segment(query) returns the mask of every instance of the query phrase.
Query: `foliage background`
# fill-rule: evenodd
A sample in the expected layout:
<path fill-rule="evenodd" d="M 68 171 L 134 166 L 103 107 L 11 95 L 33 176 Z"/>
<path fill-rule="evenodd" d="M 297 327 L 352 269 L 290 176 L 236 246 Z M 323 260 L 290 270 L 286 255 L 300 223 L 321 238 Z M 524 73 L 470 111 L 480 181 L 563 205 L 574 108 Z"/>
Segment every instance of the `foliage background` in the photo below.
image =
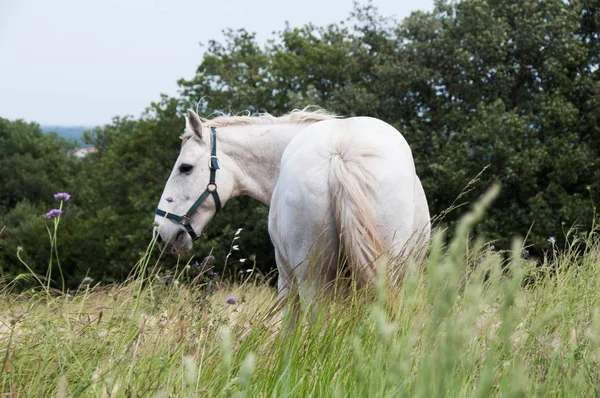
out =
<path fill-rule="evenodd" d="M 431 214 L 438 215 L 451 206 L 469 181 L 488 165 L 471 191 L 460 198 L 458 204 L 477 198 L 492 182 L 501 182 L 503 191 L 477 232 L 495 240 L 497 248 L 506 248 L 512 235 L 526 236 L 531 254 L 538 255 L 549 247 L 548 237 L 555 236 L 560 245 L 566 230 L 574 225 L 580 230 L 589 230 L 593 225 L 599 188 L 600 118 L 600 4 L 592 0 L 560 1 L 467 0 L 459 2 L 437 1 L 433 13 L 416 12 L 401 22 L 379 14 L 371 4 L 357 6 L 347 20 L 328 26 L 286 27 L 261 46 L 251 32 L 227 30 L 224 42 L 210 41 L 193 80 L 179 80 L 180 94 L 174 98 L 164 96 L 150 105 L 140 118 L 115 117 L 112 123 L 86 132 L 86 141 L 99 151 L 81 160 L 67 155 L 76 143 L 42 133 L 38 124 L 0 119 L 0 227 L 6 226 L 0 237 L 0 276 L 10 277 L 25 271 L 16 256 L 18 246 L 23 247 L 22 257 L 38 272 L 44 274 L 49 247 L 42 215 L 56 205 L 51 194 L 63 190 L 73 194 L 65 213 L 59 245 L 62 264 L 70 285 L 76 286 L 86 274 L 105 282 L 123 280 L 150 240 L 153 211 L 177 155 L 185 110 L 201 101 L 201 113 L 251 111 L 279 114 L 308 105 L 318 105 L 341 115 L 371 115 L 394 125 L 409 141 L 429 202 Z M 201 259 L 211 252 L 222 260 L 237 228 L 244 227 L 239 244 L 244 257 L 255 254 L 257 268 L 266 273 L 275 267 L 266 225 L 267 208 L 246 197 L 231 201 L 209 227 L 193 254 Z M 460 207 L 444 216 L 441 225 L 453 226 L 464 210 Z M 178 260 L 170 257 L 164 261 L 167 266 Z"/>

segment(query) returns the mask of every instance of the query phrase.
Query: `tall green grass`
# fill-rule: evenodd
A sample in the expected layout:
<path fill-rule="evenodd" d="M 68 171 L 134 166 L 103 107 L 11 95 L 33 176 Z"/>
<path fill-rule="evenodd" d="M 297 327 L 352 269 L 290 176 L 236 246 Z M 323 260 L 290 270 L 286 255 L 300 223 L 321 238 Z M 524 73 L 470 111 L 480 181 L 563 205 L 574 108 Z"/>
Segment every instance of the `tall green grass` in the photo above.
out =
<path fill-rule="evenodd" d="M 494 396 L 591 396 L 600 394 L 600 313 L 597 308 L 600 289 L 600 248 L 597 234 L 570 236 L 570 246 L 549 254 L 547 259 L 536 262 L 522 258 L 521 242 L 517 241 L 508 257 L 489 248 L 483 241 L 469 238 L 473 227 L 492 199 L 493 191 L 463 219 L 452 242 L 444 246 L 444 233 L 436 230 L 425 265 L 409 261 L 401 286 L 390 286 L 382 276 L 371 299 L 363 295 L 330 299 L 310 317 L 304 316 L 292 331 L 281 332 L 282 317 L 274 289 L 254 278 L 235 285 L 211 278 L 198 278 L 192 283 L 183 283 L 186 267 L 167 279 L 146 254 L 127 283 L 111 286 L 84 286 L 75 294 L 48 294 L 46 288 L 17 294 L 7 285 L 0 295 L 0 389 L 2 396 L 45 397 L 160 397 L 227 396 L 250 397 L 273 396 L 281 397 Z M 226 304 L 227 296 L 236 296 L 237 304 Z"/>

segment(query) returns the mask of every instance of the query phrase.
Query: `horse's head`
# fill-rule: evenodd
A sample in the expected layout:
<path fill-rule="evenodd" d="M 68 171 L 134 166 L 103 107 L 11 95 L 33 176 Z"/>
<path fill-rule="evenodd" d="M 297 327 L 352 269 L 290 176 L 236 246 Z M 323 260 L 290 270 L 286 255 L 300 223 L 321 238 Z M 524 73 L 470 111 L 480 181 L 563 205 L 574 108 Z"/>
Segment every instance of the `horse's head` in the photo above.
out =
<path fill-rule="evenodd" d="M 201 120 L 194 111 L 189 110 L 186 119 L 186 125 L 181 150 L 164 190 L 157 208 L 155 217 L 158 248 L 174 253 L 191 251 L 193 244 L 193 240 L 200 235 L 212 218 L 231 196 L 234 188 L 234 182 L 233 175 L 228 171 L 228 162 L 218 150 L 218 140 L 215 129 L 203 126 Z"/>

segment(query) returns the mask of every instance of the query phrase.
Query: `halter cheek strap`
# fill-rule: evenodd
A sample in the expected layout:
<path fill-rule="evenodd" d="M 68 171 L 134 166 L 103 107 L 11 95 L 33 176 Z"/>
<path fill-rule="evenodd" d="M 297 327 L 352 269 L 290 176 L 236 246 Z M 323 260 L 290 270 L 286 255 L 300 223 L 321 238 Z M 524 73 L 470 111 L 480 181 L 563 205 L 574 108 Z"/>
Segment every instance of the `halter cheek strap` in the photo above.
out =
<path fill-rule="evenodd" d="M 221 202 L 217 191 L 216 178 L 216 172 L 219 168 L 218 159 L 216 152 L 216 128 L 211 126 L 212 140 L 212 144 L 211 155 L 209 164 L 210 170 L 210 179 L 205 190 L 189 209 L 185 215 L 181 216 L 156 208 L 155 213 L 157 215 L 162 216 L 177 222 L 184 227 L 193 240 L 197 239 L 198 237 L 190 222 L 192 217 L 200 205 L 210 196 L 212 196 L 214 200 L 216 208 L 216 212 L 219 212 L 221 208 Z"/>

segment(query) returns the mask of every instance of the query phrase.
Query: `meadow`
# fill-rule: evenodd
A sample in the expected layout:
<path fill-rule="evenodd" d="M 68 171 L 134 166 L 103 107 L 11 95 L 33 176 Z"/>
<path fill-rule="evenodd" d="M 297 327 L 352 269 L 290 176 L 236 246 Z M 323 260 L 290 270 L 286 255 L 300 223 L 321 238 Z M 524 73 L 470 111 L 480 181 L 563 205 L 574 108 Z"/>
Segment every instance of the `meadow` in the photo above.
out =
<path fill-rule="evenodd" d="M 444 230 L 436 229 L 425 262 L 409 261 L 404 265 L 402 284 L 390 284 L 383 271 L 374 290 L 330 298 L 289 330 L 274 289 L 252 268 L 232 282 L 206 269 L 190 278 L 191 263 L 183 263 L 176 271 L 163 270 L 151 243 L 125 283 L 96 286 L 93 281 L 84 281 L 78 290 L 65 293 L 48 286 L 45 277 L 25 273 L 18 279 L 4 283 L 0 296 L 0 395 L 8 397 L 188 397 L 200 396 L 275 397 L 502 396 L 592 396 L 600 394 L 600 314 L 597 307 L 600 287 L 600 243 L 595 232 L 566 231 L 568 246 L 551 250 L 542 258 L 528 259 L 522 241 L 515 238 L 511 252 L 497 252 L 489 242 L 472 236 L 473 227 L 484 217 L 493 191 L 463 217 L 452 240 L 447 243 Z M 37 287 L 19 293 L 17 286 L 34 281 Z M 51 240 L 60 236 L 59 217 L 50 236 Z M 380 263 L 381 271 L 390 264 Z M 51 266 L 58 267 L 57 256 Z"/>

